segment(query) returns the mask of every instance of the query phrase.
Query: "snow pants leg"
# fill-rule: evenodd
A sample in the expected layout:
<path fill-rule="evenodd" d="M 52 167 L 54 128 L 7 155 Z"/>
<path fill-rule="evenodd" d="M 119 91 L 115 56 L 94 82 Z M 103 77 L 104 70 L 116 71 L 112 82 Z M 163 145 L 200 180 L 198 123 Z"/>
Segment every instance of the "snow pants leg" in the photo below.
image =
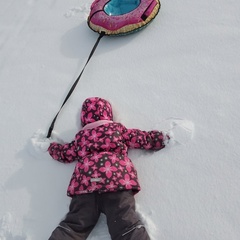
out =
<path fill-rule="evenodd" d="M 150 240 L 149 236 L 144 226 L 135 210 L 135 201 L 134 196 L 132 191 L 122 191 L 122 192 L 102 194 L 101 205 L 102 211 L 106 216 L 110 235 L 112 240 Z"/>
<path fill-rule="evenodd" d="M 82 194 L 84 195 L 75 196 L 73 197 L 69 208 L 69 212 L 66 216 L 64 220 L 60 222 L 59 226 L 54 230 L 49 240 L 85 240 L 88 236 L 96 224 L 100 215 L 100 212 L 98 208 L 98 203 L 97 205 L 95 194 Z"/>
<path fill-rule="evenodd" d="M 118 191 L 120 192 L 108 193 L 103 193 L 101 194 L 97 193 L 85 194 L 73 197 L 69 208 L 69 212 L 65 218 L 53 232 L 49 240 L 86 240 L 92 230 L 96 224 L 99 218 L 101 212 L 106 215 L 109 232 L 112 240 L 150 240 L 148 234 L 135 210 L 135 199 L 132 191 Z"/>

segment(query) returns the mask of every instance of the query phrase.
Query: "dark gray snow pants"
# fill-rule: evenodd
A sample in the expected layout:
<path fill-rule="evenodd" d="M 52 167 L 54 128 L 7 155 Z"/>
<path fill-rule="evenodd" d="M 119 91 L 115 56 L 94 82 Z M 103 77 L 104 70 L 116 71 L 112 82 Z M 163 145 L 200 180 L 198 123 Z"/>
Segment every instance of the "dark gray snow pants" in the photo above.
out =
<path fill-rule="evenodd" d="M 84 194 L 73 197 L 69 208 L 69 212 L 65 218 L 53 232 L 49 240 L 85 240 L 87 238 L 97 222 L 101 213 L 106 215 L 109 232 L 112 240 L 150 240 L 149 236 L 135 211 L 135 200 L 132 191 L 120 191 L 122 192 L 106 193 L 99 194 L 99 193 Z"/>

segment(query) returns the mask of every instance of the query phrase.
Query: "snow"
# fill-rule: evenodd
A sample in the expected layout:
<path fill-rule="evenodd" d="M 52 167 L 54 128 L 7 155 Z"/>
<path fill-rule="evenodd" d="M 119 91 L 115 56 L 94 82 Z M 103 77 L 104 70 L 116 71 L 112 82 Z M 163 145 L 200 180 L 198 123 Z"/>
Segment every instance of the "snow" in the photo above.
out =
<path fill-rule="evenodd" d="M 239 121 L 240 84 L 239 80 L 240 72 L 240 2 L 236 0 L 200 1 L 194 0 L 166 1 L 162 0 L 162 7 L 157 17 L 146 29 L 125 37 L 103 37 L 95 54 L 86 69 L 75 91 L 59 116 L 55 128 L 58 135 L 65 141 L 70 141 L 79 128 L 79 115 L 81 104 L 87 97 L 98 96 L 105 98 L 113 104 L 115 120 L 121 122 L 127 126 L 147 130 L 162 127 L 166 119 L 177 118 L 187 119 L 194 123 L 195 132 L 192 140 L 183 145 L 175 145 L 158 152 L 131 151 L 130 155 L 138 171 L 142 190 L 136 197 L 138 211 L 144 220 L 152 239 L 179 240 L 195 239 L 228 240 L 240 240 L 240 234 L 240 164 L 239 160 L 240 150 L 238 144 L 240 134 Z M 0 240 L 38 240 L 47 239 L 58 223 L 66 214 L 70 200 L 65 194 L 75 164 L 66 165 L 53 161 L 48 154 L 34 151 L 30 139 L 38 129 L 47 130 L 53 118 L 60 107 L 68 91 L 84 65 L 98 35 L 89 29 L 85 21 L 92 1 L 86 0 L 79 1 L 75 0 L 62 1 L 50 0 L 9 0 L 0 2 L 0 77 L 1 81 L 0 96 L 1 112 L 0 205 Z M 105 217 L 101 216 L 97 225 L 88 239 L 109 240 Z"/>

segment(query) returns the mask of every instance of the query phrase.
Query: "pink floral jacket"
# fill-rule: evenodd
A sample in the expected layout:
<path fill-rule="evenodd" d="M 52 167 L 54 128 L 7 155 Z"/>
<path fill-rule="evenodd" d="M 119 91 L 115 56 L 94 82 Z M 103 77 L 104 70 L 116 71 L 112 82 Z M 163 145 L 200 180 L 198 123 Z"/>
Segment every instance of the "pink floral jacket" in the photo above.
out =
<path fill-rule="evenodd" d="M 140 191 L 140 186 L 138 181 L 137 172 L 128 156 L 128 148 L 135 148 L 149 150 L 159 150 L 165 147 L 164 142 L 166 137 L 162 132 L 156 131 L 142 131 L 138 129 L 128 129 L 120 123 L 112 122 L 112 116 L 111 105 L 106 100 L 99 98 L 89 98 L 84 102 L 81 117 L 83 129 L 76 134 L 75 138 L 72 142 L 64 144 L 52 143 L 48 150 L 53 159 L 65 163 L 69 163 L 77 161 L 67 192 L 70 197 L 80 194 L 90 193 L 95 191 L 102 192 L 112 192 L 131 189 L 136 192 Z M 105 107 L 106 112 L 102 111 Z"/>

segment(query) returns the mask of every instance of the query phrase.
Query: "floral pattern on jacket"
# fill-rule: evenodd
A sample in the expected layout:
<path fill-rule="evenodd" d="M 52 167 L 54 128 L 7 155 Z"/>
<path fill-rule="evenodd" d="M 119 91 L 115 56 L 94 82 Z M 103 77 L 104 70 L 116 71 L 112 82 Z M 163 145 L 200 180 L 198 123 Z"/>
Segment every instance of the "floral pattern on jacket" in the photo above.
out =
<path fill-rule="evenodd" d="M 77 163 L 68 188 L 67 194 L 71 197 L 75 195 L 89 193 L 96 191 L 100 192 L 111 192 L 131 189 L 136 192 L 140 191 L 140 187 L 136 170 L 128 156 L 128 148 L 135 148 L 149 150 L 159 150 L 165 147 L 164 142 L 166 137 L 163 132 L 155 131 L 150 131 L 148 132 L 137 129 L 128 129 L 120 123 L 113 122 L 109 122 L 92 128 L 83 129 L 76 134 L 75 138 L 72 142 L 64 144 L 52 143 L 51 144 L 48 150 L 53 159 L 65 163 L 70 163 L 77 160 Z M 90 98 L 89 102 L 94 103 L 107 100 L 98 98 Z M 84 126 L 95 121 L 88 121 Z M 87 113 L 88 120 L 90 115 L 88 111 Z M 103 119 L 108 120 L 105 115 Z M 80 118 L 84 118 L 82 114 Z M 97 121 L 101 120 L 101 117 L 97 120 Z M 96 111 L 97 107 L 93 110 Z M 92 104 L 91 111 L 93 106 Z"/>

